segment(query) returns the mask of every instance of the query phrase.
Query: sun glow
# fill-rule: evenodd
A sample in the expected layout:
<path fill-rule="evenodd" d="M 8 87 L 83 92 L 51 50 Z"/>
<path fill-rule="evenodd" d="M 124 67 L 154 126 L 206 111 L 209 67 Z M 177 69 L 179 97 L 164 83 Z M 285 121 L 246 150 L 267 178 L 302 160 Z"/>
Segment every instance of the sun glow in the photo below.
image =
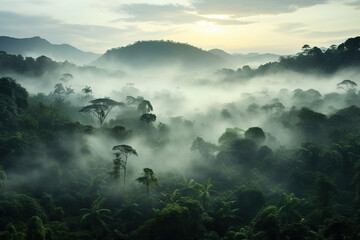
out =
<path fill-rule="evenodd" d="M 203 17 L 211 19 L 218 19 L 225 20 L 230 18 L 230 16 L 228 15 L 202 15 Z"/>
<path fill-rule="evenodd" d="M 195 24 L 206 32 L 212 32 L 210 33 L 220 32 L 221 30 L 221 28 L 216 25 L 212 22 L 208 22 L 208 21 L 203 20 L 198 22 Z"/>

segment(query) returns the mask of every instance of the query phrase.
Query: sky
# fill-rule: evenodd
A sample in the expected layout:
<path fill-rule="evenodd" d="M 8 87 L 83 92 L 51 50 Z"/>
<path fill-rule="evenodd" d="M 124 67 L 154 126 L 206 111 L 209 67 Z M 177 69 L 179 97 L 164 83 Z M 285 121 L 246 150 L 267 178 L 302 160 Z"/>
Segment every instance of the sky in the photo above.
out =
<path fill-rule="evenodd" d="M 39 36 L 55 44 L 68 43 L 82 50 L 95 52 L 100 54 L 111 48 L 125 46 L 140 40 L 169 40 L 186 43 L 208 50 L 215 48 L 222 49 L 230 53 L 247 53 L 252 52 L 286 54 L 292 54 L 298 52 L 304 44 L 321 47 L 328 47 L 332 44 L 338 44 L 343 42 L 348 38 L 360 35 L 360 0 L 170 0 L 66 0 L 0 0 L 0 35 L 21 38 Z"/>

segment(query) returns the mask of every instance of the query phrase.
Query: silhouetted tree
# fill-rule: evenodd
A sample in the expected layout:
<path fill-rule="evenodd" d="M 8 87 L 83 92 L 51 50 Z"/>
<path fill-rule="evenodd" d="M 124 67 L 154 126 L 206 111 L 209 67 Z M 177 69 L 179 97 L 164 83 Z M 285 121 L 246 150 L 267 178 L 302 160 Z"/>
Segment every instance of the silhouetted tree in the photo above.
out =
<path fill-rule="evenodd" d="M 136 181 L 145 185 L 147 190 L 147 195 L 149 198 L 150 185 L 154 185 L 155 186 L 159 185 L 159 182 L 155 174 L 152 169 L 148 168 L 144 168 L 143 171 L 143 176 L 136 179 Z"/>
<path fill-rule="evenodd" d="M 57 83 L 56 85 L 55 83 L 54 90 L 54 94 L 60 95 L 61 94 L 65 93 L 65 89 L 62 83 Z"/>
<path fill-rule="evenodd" d="M 113 168 L 111 172 L 108 173 L 113 177 L 116 182 L 119 182 L 120 177 L 120 173 L 121 169 L 124 169 L 124 161 L 121 157 L 121 154 L 119 152 L 115 152 L 117 153 L 114 153 L 115 157 L 115 159 L 113 159 Z"/>
<path fill-rule="evenodd" d="M 347 50 L 351 52 L 354 52 L 359 51 L 360 47 L 360 36 L 353 38 L 351 38 L 347 39 L 344 44 Z"/>
<path fill-rule="evenodd" d="M 153 111 L 153 107 L 150 102 L 151 101 L 146 100 L 142 100 L 138 105 L 137 110 L 143 113 L 143 114 L 150 113 L 148 112 Z"/>
<path fill-rule="evenodd" d="M 100 99 L 95 99 L 90 101 L 91 105 L 86 106 L 79 110 L 79 112 L 82 112 L 88 114 L 91 118 L 91 116 L 95 116 L 98 120 L 101 127 L 102 126 L 105 120 L 105 119 L 111 110 L 116 106 L 121 106 L 124 104 L 123 103 L 115 101 L 109 98 L 98 98 Z"/>
<path fill-rule="evenodd" d="M 343 81 L 337 84 L 337 87 L 345 90 L 348 91 L 352 89 L 356 88 L 357 84 L 354 82 L 350 80 L 343 80 Z"/>
<path fill-rule="evenodd" d="M 278 102 L 276 102 L 271 104 L 266 104 L 261 107 L 263 109 L 266 111 L 268 117 L 269 117 L 269 113 L 278 112 L 284 111 L 285 107 L 282 103 Z"/>
<path fill-rule="evenodd" d="M 73 79 L 73 75 L 69 73 L 65 73 L 61 75 L 63 76 L 60 77 L 60 81 L 64 82 L 66 84 Z"/>
<path fill-rule="evenodd" d="M 306 44 L 302 46 L 302 53 L 306 55 L 307 55 L 311 48 L 309 44 Z"/>
<path fill-rule="evenodd" d="M 119 156 L 120 158 L 120 155 L 124 156 L 125 159 L 123 160 L 124 178 L 124 185 L 125 187 L 126 175 L 126 171 L 128 158 L 130 155 L 134 155 L 138 156 L 138 155 L 135 149 L 128 145 L 116 145 L 118 146 L 114 146 L 112 150 L 115 151 L 120 154 Z"/>
<path fill-rule="evenodd" d="M 71 88 L 71 86 L 67 87 L 66 88 L 65 94 L 67 95 L 74 94 L 74 90 L 75 89 Z"/>
<path fill-rule="evenodd" d="M 88 95 L 92 94 L 92 90 L 90 86 L 87 86 L 83 88 L 82 91 L 84 94 Z"/>
<path fill-rule="evenodd" d="M 198 151 L 204 158 L 209 159 L 212 155 L 214 152 L 218 150 L 218 147 L 214 144 L 204 141 L 201 137 L 197 137 L 193 142 L 191 148 L 192 151 Z"/>
<path fill-rule="evenodd" d="M 254 141 L 259 145 L 263 144 L 265 140 L 266 139 L 265 134 L 261 128 L 257 127 L 251 127 L 253 128 L 249 128 L 244 134 L 246 139 L 250 139 Z"/>
<path fill-rule="evenodd" d="M 236 128 L 227 128 L 224 133 L 220 136 L 218 140 L 219 144 L 224 145 L 228 144 L 229 143 L 234 140 L 243 138 L 243 132 L 245 131 L 239 128 L 235 127 Z"/>
<path fill-rule="evenodd" d="M 148 113 L 143 114 L 140 118 L 140 120 L 146 123 L 147 124 L 152 123 L 150 122 L 155 122 L 156 120 L 156 115 L 154 114 Z"/>

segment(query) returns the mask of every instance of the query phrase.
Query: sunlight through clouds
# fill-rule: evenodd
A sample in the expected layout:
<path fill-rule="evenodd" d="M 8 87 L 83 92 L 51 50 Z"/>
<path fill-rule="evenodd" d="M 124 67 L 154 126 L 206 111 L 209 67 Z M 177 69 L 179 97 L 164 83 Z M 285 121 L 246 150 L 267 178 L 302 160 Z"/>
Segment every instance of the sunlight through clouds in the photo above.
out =
<path fill-rule="evenodd" d="M 216 33 L 222 31 L 220 27 L 216 25 L 212 22 L 208 22 L 208 21 L 203 20 L 196 23 L 196 25 L 200 27 L 203 31 L 212 33 Z"/>
<path fill-rule="evenodd" d="M 163 39 L 186 42 L 206 49 L 217 46 L 231 52 L 240 50 L 251 51 L 258 49 L 262 51 L 281 53 L 288 53 L 296 51 L 311 36 L 314 45 L 324 45 L 330 41 L 341 41 L 349 37 L 352 30 L 355 34 L 360 34 L 354 23 L 360 22 L 359 5 L 359 0 L 319 0 L 315 1 L 309 0 L 296 1 L 270 0 L 176 0 L 172 1 L 164 0 L 110 0 L 106 1 L 92 0 L 65 1 L 45 0 L 3 0 L 0 9 L 0 17 L 3 21 L 0 27 L 3 35 L 22 37 L 41 36 L 58 43 L 64 42 L 84 46 L 87 51 L 103 52 L 112 47 L 124 46 L 138 40 Z M 5 19 L 10 13 L 11 21 Z M 344 31 L 343 26 L 347 26 Z M 212 35 L 209 39 L 208 34 Z"/>

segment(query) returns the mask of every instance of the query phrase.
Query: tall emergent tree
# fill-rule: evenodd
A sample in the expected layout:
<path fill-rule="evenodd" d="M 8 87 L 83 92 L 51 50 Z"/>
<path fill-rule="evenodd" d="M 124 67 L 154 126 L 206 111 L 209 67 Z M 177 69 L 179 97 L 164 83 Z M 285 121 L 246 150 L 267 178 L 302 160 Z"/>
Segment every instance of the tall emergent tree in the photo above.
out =
<path fill-rule="evenodd" d="M 65 83 L 66 84 L 72 80 L 74 79 L 72 78 L 74 78 L 72 74 L 68 73 L 65 73 L 61 75 L 60 80 L 61 81 Z"/>
<path fill-rule="evenodd" d="M 121 163 L 124 170 L 124 185 L 125 187 L 126 175 L 126 170 L 128 157 L 131 155 L 135 155 L 138 156 L 138 155 L 135 149 L 128 145 L 116 145 L 118 146 L 114 146 L 112 150 L 114 151 L 118 151 L 115 154 L 118 158 L 121 158 L 122 155 L 125 159 L 121 159 L 119 165 Z M 120 168 L 119 170 L 119 175 L 120 173 Z M 117 153 L 120 155 L 116 155 Z M 114 163 L 115 165 L 115 162 Z"/>
<path fill-rule="evenodd" d="M 79 110 L 79 112 L 83 112 L 87 114 L 91 117 L 93 116 L 97 118 L 99 122 L 100 126 L 102 126 L 105 120 L 105 119 L 111 110 L 116 106 L 123 106 L 124 104 L 120 102 L 115 101 L 109 98 L 99 98 L 90 101 L 91 105 L 86 106 Z"/>
<path fill-rule="evenodd" d="M 147 195 L 149 198 L 149 194 L 150 186 L 151 184 L 156 186 L 159 185 L 158 179 L 154 173 L 152 169 L 148 168 L 144 168 L 143 171 L 143 176 L 140 177 L 135 180 L 145 185 L 147 189 Z"/>
<path fill-rule="evenodd" d="M 338 88 L 343 89 L 347 91 L 354 89 L 357 87 L 357 84 L 353 81 L 347 79 L 337 84 L 337 86 Z"/>
<path fill-rule="evenodd" d="M 120 172 L 124 167 L 124 161 L 121 157 L 121 154 L 119 152 L 115 152 L 117 153 L 114 153 L 115 157 L 115 159 L 113 159 L 113 168 L 111 172 L 108 173 L 113 177 L 116 182 L 119 182 L 120 178 Z"/>

